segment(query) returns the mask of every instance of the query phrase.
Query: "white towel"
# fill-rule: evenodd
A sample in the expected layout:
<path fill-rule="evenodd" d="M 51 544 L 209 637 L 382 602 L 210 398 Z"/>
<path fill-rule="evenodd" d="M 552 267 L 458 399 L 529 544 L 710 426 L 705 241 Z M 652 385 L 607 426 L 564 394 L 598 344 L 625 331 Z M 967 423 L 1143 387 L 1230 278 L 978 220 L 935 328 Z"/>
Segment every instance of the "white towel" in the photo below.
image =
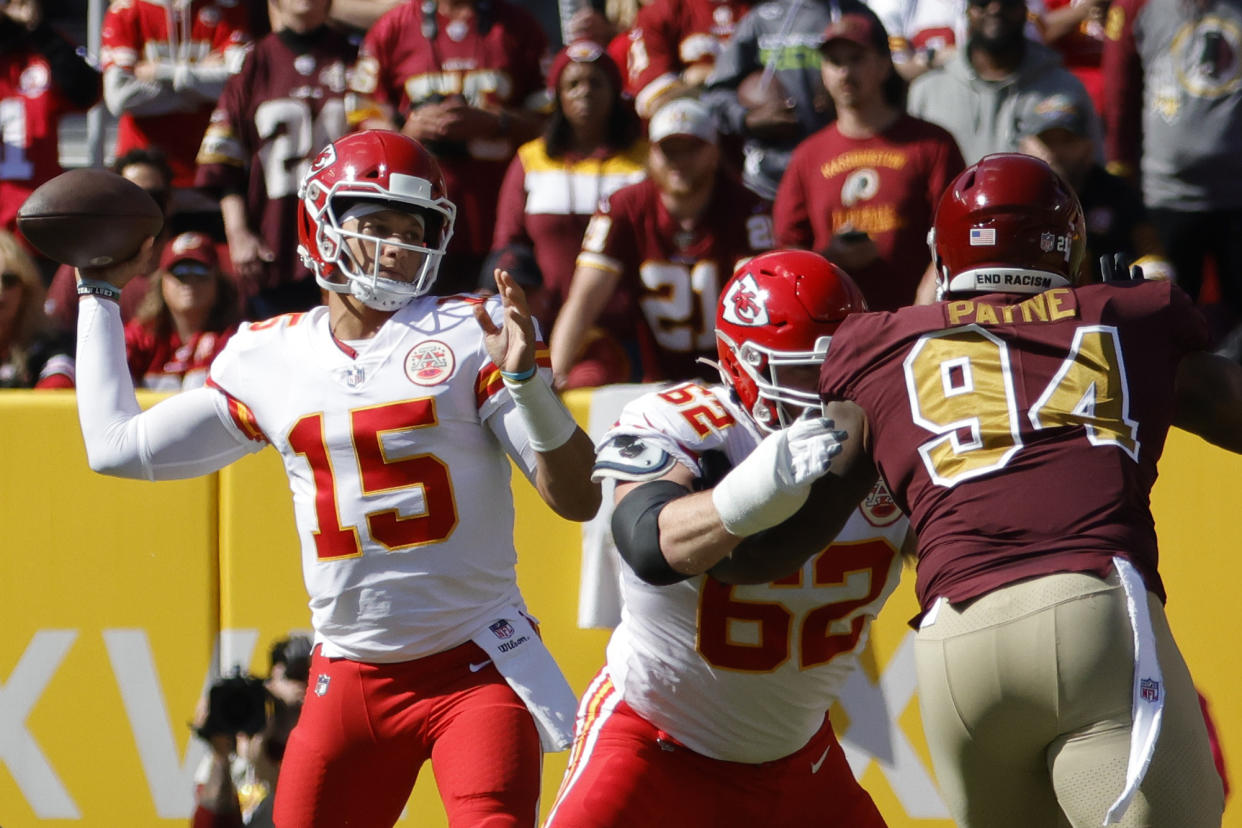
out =
<path fill-rule="evenodd" d="M 1130 562 L 1120 557 L 1114 557 L 1113 562 L 1125 591 L 1127 608 L 1134 636 L 1134 677 L 1130 750 L 1125 787 L 1106 815 L 1103 825 L 1119 823 L 1140 786 L 1152 759 L 1161 728 L 1165 692 L 1147 600 L 1147 591 L 1141 577 Z"/>
<path fill-rule="evenodd" d="M 515 608 L 512 612 L 490 623 L 476 634 L 472 639 L 490 658 L 506 681 L 527 707 L 536 723 L 544 752 L 560 752 L 571 745 L 578 701 L 562 672 L 535 629 L 535 621 Z"/>
<path fill-rule="evenodd" d="M 582 526 L 582 551 L 578 613 L 578 627 L 614 629 L 620 621 L 622 601 L 620 587 L 621 562 L 611 534 L 615 481 L 606 478 L 602 485 L 602 504 L 595 517 Z M 660 388 L 663 384 L 623 384 L 601 387 L 592 392 L 588 420 L 588 434 L 596 445 L 617 420 L 626 404 L 637 397 Z"/>

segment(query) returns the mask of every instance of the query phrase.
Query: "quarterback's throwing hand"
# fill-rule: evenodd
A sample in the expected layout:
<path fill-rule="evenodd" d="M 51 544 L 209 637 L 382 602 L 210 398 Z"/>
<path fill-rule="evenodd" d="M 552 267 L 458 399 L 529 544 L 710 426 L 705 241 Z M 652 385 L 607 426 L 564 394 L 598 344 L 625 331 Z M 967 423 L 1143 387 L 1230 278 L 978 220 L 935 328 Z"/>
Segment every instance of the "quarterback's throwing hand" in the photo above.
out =
<path fill-rule="evenodd" d="M 474 306 L 474 315 L 484 334 L 484 342 L 488 355 L 499 369 L 506 372 L 521 374 L 535 367 L 536 349 L 535 327 L 522 289 L 508 272 L 498 268 L 494 272 L 497 288 L 502 301 L 503 317 L 499 326 L 489 316 L 484 304 L 480 303 Z"/>

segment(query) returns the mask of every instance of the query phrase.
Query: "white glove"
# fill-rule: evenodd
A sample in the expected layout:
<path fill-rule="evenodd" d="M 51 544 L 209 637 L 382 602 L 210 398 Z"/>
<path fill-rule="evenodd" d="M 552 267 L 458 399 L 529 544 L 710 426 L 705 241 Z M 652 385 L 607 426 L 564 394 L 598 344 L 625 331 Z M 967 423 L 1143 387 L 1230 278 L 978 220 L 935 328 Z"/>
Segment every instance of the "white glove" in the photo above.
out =
<path fill-rule="evenodd" d="M 722 523 L 728 532 L 738 537 L 745 537 L 779 524 L 796 513 L 806 500 L 812 483 L 828 471 L 832 460 L 841 450 L 841 442 L 848 437 L 847 432 L 835 430 L 833 421 L 823 418 L 802 419 L 791 426 L 766 437 L 749 456 L 728 473 L 713 490 L 713 502 Z"/>

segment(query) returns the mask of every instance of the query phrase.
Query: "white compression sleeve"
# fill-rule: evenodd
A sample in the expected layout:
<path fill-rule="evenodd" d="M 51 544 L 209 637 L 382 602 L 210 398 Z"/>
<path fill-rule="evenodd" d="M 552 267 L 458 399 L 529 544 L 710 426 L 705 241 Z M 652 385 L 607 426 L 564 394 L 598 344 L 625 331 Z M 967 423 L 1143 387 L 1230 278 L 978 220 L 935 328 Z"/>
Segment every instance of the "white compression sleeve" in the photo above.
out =
<path fill-rule="evenodd" d="M 77 399 L 79 418 L 91 469 L 114 476 L 147 480 L 187 478 L 212 473 L 262 446 L 243 439 L 222 421 L 215 402 L 216 390 L 201 388 L 176 395 L 143 412 L 137 402 L 125 357 L 123 325 L 117 303 L 93 296 L 80 299 L 77 347 Z"/>

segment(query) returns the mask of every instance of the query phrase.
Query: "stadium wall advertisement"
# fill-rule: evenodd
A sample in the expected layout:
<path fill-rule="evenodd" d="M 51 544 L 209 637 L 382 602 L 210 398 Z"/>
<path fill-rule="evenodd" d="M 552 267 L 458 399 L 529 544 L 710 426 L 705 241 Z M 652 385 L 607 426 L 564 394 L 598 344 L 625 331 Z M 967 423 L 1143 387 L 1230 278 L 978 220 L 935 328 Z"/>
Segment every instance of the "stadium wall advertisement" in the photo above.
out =
<path fill-rule="evenodd" d="M 263 675 L 269 643 L 309 624 L 287 484 L 275 452 L 262 451 L 209 478 L 158 484 L 102 478 L 87 468 L 71 392 L 13 392 L 0 396 L 0 511 L 9 534 L 0 561 L 0 826 L 157 827 L 186 825 L 193 808 L 193 776 L 207 749 L 190 734 L 189 721 L 212 676 L 237 664 Z M 1242 762 L 1242 662 L 1228 648 L 1241 575 L 1242 526 L 1236 519 L 1242 460 L 1179 431 L 1170 435 L 1153 501 L 1170 599 L 1168 613 L 1197 683 L 1209 702 L 1234 782 Z M 894 828 L 947 828 L 952 825 L 937 795 L 918 710 L 909 619 L 916 611 L 909 572 L 881 615 L 853 678 L 832 716 L 852 767 Z M 520 583 L 546 641 L 579 693 L 602 663 L 608 631 L 577 626 L 582 527 L 555 518 L 520 475 L 514 474 Z M 424 769 L 400 825 L 446 826 L 430 767 Z M 545 756 L 543 808 L 548 809 L 568 757 L 565 753 Z M 591 392 L 571 392 L 567 401 L 581 423 L 593 420 Z M 1242 828 L 1236 789 L 1226 807 L 1225 826 Z"/>

